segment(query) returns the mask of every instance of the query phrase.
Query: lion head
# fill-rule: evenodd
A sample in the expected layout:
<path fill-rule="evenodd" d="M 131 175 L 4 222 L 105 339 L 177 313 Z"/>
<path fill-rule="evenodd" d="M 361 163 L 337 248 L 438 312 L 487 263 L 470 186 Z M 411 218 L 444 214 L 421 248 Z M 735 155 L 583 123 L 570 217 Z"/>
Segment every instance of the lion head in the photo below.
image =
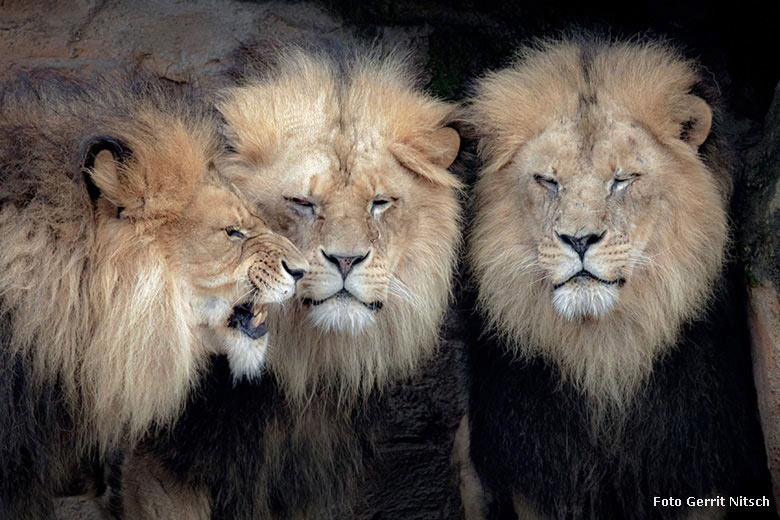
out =
<path fill-rule="evenodd" d="M 24 94 L 7 93 L 3 96 L 0 206 L 0 310 L 11 322 L 10 343 L 1 347 L 23 359 L 34 381 L 47 384 L 58 380 L 88 443 L 96 441 L 105 447 L 127 432 L 133 439 L 155 424 L 162 424 L 176 416 L 200 366 L 211 352 L 226 352 L 237 375 L 255 375 L 263 359 L 268 341 L 265 304 L 280 303 L 293 295 L 296 281 L 309 266 L 291 242 L 272 232 L 213 166 L 220 148 L 214 121 L 196 107 L 153 88 L 122 88 L 112 84 L 103 89 L 59 90 L 52 87 Z M 72 158 L 80 147 L 80 159 L 74 169 Z"/>
<path fill-rule="evenodd" d="M 460 141 L 456 131 L 446 126 L 453 108 L 416 90 L 407 64 L 399 57 L 359 52 L 339 62 L 300 50 L 287 50 L 270 71 L 248 78 L 242 86 L 228 90 L 217 105 L 227 124 L 227 137 L 234 151 L 220 167 L 253 204 L 260 208 L 272 228 L 290 238 L 306 255 L 311 268 L 284 316 L 275 322 L 276 332 L 285 338 L 284 348 L 273 349 L 268 364 L 292 395 L 303 395 L 319 383 L 334 384 L 345 394 L 353 395 L 411 370 L 435 347 L 440 323 L 450 295 L 450 280 L 459 240 L 458 180 L 446 170 L 455 159 Z"/>
<path fill-rule="evenodd" d="M 470 262 L 479 286 L 479 301 L 493 327 L 507 337 L 520 355 L 540 355 L 555 363 L 566 377 L 595 399 L 621 405 L 651 371 L 653 362 L 674 344 L 682 323 L 696 316 L 705 306 L 722 267 L 728 234 L 726 206 L 730 185 L 714 139 L 710 139 L 713 108 L 697 93 L 702 81 L 695 66 L 662 43 L 581 42 L 573 39 L 547 42 L 521 51 L 514 65 L 481 78 L 470 106 L 471 119 L 480 139 L 480 153 L 484 163 L 476 188 L 476 218 L 470 238 Z"/>

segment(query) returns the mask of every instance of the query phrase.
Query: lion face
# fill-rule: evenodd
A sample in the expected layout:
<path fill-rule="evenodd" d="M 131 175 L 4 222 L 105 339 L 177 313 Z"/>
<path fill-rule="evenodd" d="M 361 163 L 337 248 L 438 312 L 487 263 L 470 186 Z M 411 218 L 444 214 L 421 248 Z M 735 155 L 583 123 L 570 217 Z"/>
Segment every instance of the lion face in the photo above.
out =
<path fill-rule="evenodd" d="M 323 154 L 315 158 L 322 167 L 294 169 L 294 164 L 287 170 L 300 172 L 295 177 L 289 175 L 278 187 L 273 212 L 280 227 L 307 255 L 311 268 L 308 276 L 302 282 L 297 296 L 303 305 L 302 311 L 311 325 L 322 330 L 357 335 L 376 325 L 390 299 L 390 306 L 413 302 L 414 292 L 399 276 L 408 261 L 404 256 L 406 244 L 417 241 L 415 221 L 415 209 L 440 197 L 431 187 L 422 185 L 389 154 L 380 149 L 371 151 L 370 156 L 355 162 L 349 172 L 341 171 L 335 157 Z"/>
<path fill-rule="evenodd" d="M 242 198 L 232 191 L 219 186 L 209 185 L 199 191 L 181 223 L 184 228 L 166 236 L 172 251 L 180 252 L 184 271 L 183 276 L 192 288 L 191 305 L 207 344 L 228 356 L 234 376 L 252 378 L 258 375 L 266 354 L 269 340 L 267 321 L 269 306 L 284 302 L 294 294 L 296 282 L 302 277 L 308 268 L 306 260 L 286 238 L 270 231 L 263 220 L 251 212 Z"/>
<path fill-rule="evenodd" d="M 725 173 L 713 141 L 707 144 L 713 112 L 705 101 L 689 92 L 699 79 L 692 65 L 661 45 L 604 44 L 583 48 L 577 42 L 563 41 L 524 51 L 515 66 L 489 75 L 481 83 L 470 109 L 485 163 L 476 187 L 477 208 L 469 255 L 479 287 L 479 302 L 493 326 L 507 337 L 520 355 L 541 355 L 556 363 L 565 376 L 599 402 L 623 403 L 651 370 L 653 361 L 675 342 L 681 324 L 697 315 L 705 304 L 722 265 L 727 237 Z"/>
<path fill-rule="evenodd" d="M 288 237 L 306 256 L 311 268 L 300 284 L 294 303 L 286 306 L 278 330 L 287 345 L 273 350 L 268 363 L 293 396 L 301 396 L 321 382 L 337 386 L 349 396 L 412 370 L 424 356 L 435 348 L 439 325 L 450 294 L 449 282 L 459 238 L 456 179 L 446 170 L 457 154 L 459 139 L 455 131 L 444 126 L 451 108 L 411 89 L 404 64 L 396 59 L 359 59 L 340 69 L 326 59 L 295 52 L 281 58 L 279 70 L 268 78 L 258 78 L 227 92 L 218 107 L 227 122 L 226 134 L 234 151 L 219 167 L 268 220 L 270 227 Z"/>
<path fill-rule="evenodd" d="M 698 190 L 710 190 L 710 196 L 717 200 L 718 194 L 707 172 L 701 171 L 688 175 L 678 174 L 683 167 L 645 128 L 629 119 L 602 112 L 588 116 L 602 123 L 596 132 L 585 133 L 579 120 L 562 118 L 554 122 L 521 150 L 508 171 L 520 184 L 520 196 L 533 211 L 524 217 L 533 221 L 535 246 L 530 252 L 537 261 L 536 272 L 551 289 L 552 305 L 559 315 L 569 321 L 600 319 L 622 304 L 621 295 L 630 300 L 637 300 L 632 291 L 643 290 L 647 279 L 657 275 L 655 259 L 673 246 L 666 237 L 674 236 L 674 224 L 669 217 L 690 201 L 669 195 L 671 190 L 693 195 Z"/>
<path fill-rule="evenodd" d="M 289 241 L 273 232 L 215 166 L 223 147 L 210 109 L 181 91 L 169 91 L 156 84 L 133 80 L 60 91 L 57 85 L 6 96 L 0 126 L 5 129 L 0 163 L 3 174 L 0 214 L 0 311 L 12 322 L 3 351 L 23 359 L 32 384 L 62 384 L 62 399 L 74 419 L 73 446 L 106 450 L 120 443 L 133 442 L 153 429 L 176 419 L 210 354 L 226 352 L 236 377 L 256 377 L 274 334 L 270 310 L 292 296 L 296 282 L 308 267 L 306 260 Z M 88 130 L 95 136 L 85 141 L 82 133 Z M 39 312 L 55 305 L 57 312 Z"/>
<path fill-rule="evenodd" d="M 98 221 L 101 234 L 121 236 L 140 226 L 146 228 L 144 239 L 163 254 L 186 295 L 185 309 L 181 309 L 207 351 L 228 354 L 235 377 L 258 375 L 268 346 L 267 307 L 287 300 L 294 294 L 296 282 L 309 269 L 306 260 L 288 240 L 270 230 L 262 219 L 250 211 L 244 199 L 221 179 L 210 163 L 197 164 L 203 171 L 194 173 L 195 185 L 190 187 L 191 199 L 183 202 L 173 216 L 164 210 L 158 216 L 147 200 L 127 199 L 125 194 L 115 193 L 116 200 L 125 200 L 120 206 L 111 200 L 112 185 L 109 181 L 120 177 L 119 171 L 140 166 L 131 157 L 115 158 L 107 149 L 96 154 L 91 176 L 98 189 L 107 190 L 105 197 L 98 199 Z M 178 167 L 193 167 L 192 162 Z"/>

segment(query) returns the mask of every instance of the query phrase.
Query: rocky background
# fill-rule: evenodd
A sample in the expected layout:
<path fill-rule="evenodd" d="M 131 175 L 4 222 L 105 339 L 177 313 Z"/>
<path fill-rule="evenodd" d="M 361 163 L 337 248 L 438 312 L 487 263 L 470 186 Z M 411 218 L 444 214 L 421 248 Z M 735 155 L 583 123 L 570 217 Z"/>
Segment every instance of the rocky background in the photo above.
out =
<path fill-rule="evenodd" d="M 446 99 L 461 100 L 467 92 L 470 78 L 506 63 L 517 44 L 575 26 L 617 36 L 640 34 L 664 35 L 681 45 L 690 56 L 699 58 L 712 75 L 725 101 L 724 129 L 732 138 L 738 179 L 734 200 L 735 252 L 744 267 L 754 348 L 754 368 L 769 457 L 775 479 L 775 494 L 780 504 L 780 188 L 780 47 L 776 41 L 780 9 L 778 2 L 739 2 L 739 6 L 700 1 L 685 2 L 662 0 L 644 5 L 630 3 L 617 10 L 584 2 L 572 7 L 559 2 L 509 3 L 498 0 L 410 1 L 372 0 L 325 0 L 310 3 L 248 2 L 225 0 L 181 1 L 81 0 L 0 0 L 0 77 L 12 77 L 20 73 L 53 69 L 68 76 L 91 77 L 113 69 L 142 69 L 174 82 L 191 83 L 208 88 L 220 85 L 240 47 L 270 40 L 304 39 L 321 35 L 391 38 L 418 51 L 428 89 Z M 467 325 L 456 308 L 449 314 L 440 356 L 418 377 L 388 394 L 388 440 L 381 445 L 382 463 L 370 472 L 354 517 L 365 520 L 458 518 L 460 504 L 449 458 L 454 432 L 465 408 L 462 332 Z M 468 183 L 473 180 L 473 173 L 468 166 L 461 168 Z"/>

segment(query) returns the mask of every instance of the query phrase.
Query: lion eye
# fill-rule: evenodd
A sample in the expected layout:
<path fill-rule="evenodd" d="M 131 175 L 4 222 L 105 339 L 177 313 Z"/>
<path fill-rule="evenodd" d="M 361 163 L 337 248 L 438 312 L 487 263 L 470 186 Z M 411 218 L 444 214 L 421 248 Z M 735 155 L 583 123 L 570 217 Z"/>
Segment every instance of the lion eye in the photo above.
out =
<path fill-rule="evenodd" d="M 285 200 L 290 204 L 292 208 L 297 214 L 302 215 L 314 215 L 315 205 L 313 202 L 307 199 L 299 197 L 285 197 Z"/>
<path fill-rule="evenodd" d="M 378 198 L 372 201 L 370 211 L 372 215 L 383 212 L 385 210 L 389 207 L 391 200 L 384 198 Z"/>
<path fill-rule="evenodd" d="M 631 184 L 632 184 L 634 180 L 641 175 L 637 173 L 632 173 L 627 175 L 623 175 L 614 178 L 610 186 L 610 194 L 613 194 L 617 192 L 621 192 Z"/>
<path fill-rule="evenodd" d="M 228 227 L 223 230 L 226 232 L 227 236 L 231 238 L 243 239 L 247 238 L 245 234 L 235 227 Z"/>
<path fill-rule="evenodd" d="M 558 182 L 551 178 L 547 177 L 538 174 L 534 176 L 534 180 L 538 183 L 544 187 L 554 196 L 558 193 L 559 186 Z"/>

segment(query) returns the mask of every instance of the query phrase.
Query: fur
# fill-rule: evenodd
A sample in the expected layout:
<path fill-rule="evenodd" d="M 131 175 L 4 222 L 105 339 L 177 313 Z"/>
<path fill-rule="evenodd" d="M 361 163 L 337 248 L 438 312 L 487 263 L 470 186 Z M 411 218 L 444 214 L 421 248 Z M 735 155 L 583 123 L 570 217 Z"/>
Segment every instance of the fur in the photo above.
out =
<path fill-rule="evenodd" d="M 269 365 L 292 399 L 305 400 L 322 386 L 332 386 L 345 399 L 352 399 L 394 379 L 408 375 L 435 349 L 440 323 L 450 297 L 450 278 L 459 241 L 457 179 L 438 164 L 445 147 L 433 148 L 453 108 L 418 92 L 403 56 L 381 56 L 377 51 L 349 54 L 339 63 L 323 55 L 294 50 L 279 56 L 274 71 L 247 78 L 243 86 L 225 92 L 218 107 L 226 119 L 228 141 L 236 151 L 221 167 L 249 200 L 265 211 L 270 225 L 287 236 L 307 254 L 312 270 L 301 284 L 297 301 L 283 309 L 285 316 L 275 321 L 277 335 L 288 338 L 288 347 L 269 351 Z M 320 299 L 341 279 L 319 250 L 340 252 L 355 247 L 372 253 L 355 274 L 344 282 L 346 288 L 366 301 L 382 300 L 383 308 L 377 312 L 339 300 L 307 309 L 299 303 L 303 298 Z M 398 196 L 406 207 L 390 207 L 377 224 L 364 225 L 365 194 L 380 187 Z M 317 217 L 326 220 L 321 224 L 299 214 L 301 208 L 290 208 L 289 197 L 308 194 L 322 203 Z M 407 175 L 400 162 L 417 175 Z"/>
<path fill-rule="evenodd" d="M 286 340 L 268 353 L 268 376 L 257 387 L 241 385 L 229 392 L 222 372 L 213 374 L 208 388 L 189 407 L 171 438 L 157 439 L 153 450 L 176 476 L 210 493 L 215 518 L 342 518 L 349 513 L 352 492 L 377 428 L 378 394 L 391 383 L 411 374 L 436 350 L 440 324 L 450 296 L 450 280 L 459 242 L 458 181 L 446 169 L 454 159 L 458 142 L 456 132 L 446 127 L 453 108 L 420 92 L 402 57 L 374 52 L 345 52 L 339 59 L 320 53 L 289 49 L 275 59 L 272 68 L 248 74 L 239 87 L 226 91 L 217 106 L 227 122 L 226 136 L 234 152 L 221 167 L 245 195 L 262 210 L 272 228 L 288 236 L 308 257 L 311 269 L 296 293 L 296 300 L 280 310 L 272 332 Z M 357 256 L 363 259 L 344 277 L 325 255 Z M 314 305 L 306 302 L 326 299 L 343 287 L 353 295 Z M 384 204 L 373 205 L 379 194 Z M 365 305 L 381 301 L 381 308 Z M 199 425 L 209 424 L 207 435 Z"/>
<path fill-rule="evenodd" d="M 572 41 L 548 42 L 521 51 L 514 66 L 489 74 L 480 81 L 470 107 L 470 119 L 478 135 L 484 164 L 475 191 L 477 212 L 470 238 L 469 260 L 480 287 L 478 304 L 490 322 L 490 327 L 512 344 L 516 355 L 527 358 L 541 356 L 559 367 L 564 377 L 601 406 L 621 408 L 647 378 L 654 364 L 675 344 L 681 324 L 696 317 L 706 308 L 714 281 L 720 273 L 728 237 L 726 211 L 727 171 L 714 138 L 699 149 L 678 138 L 691 110 L 702 100 L 690 94 L 700 81 L 694 64 L 679 57 L 672 49 L 656 42 L 604 44 Z M 588 255 L 594 270 L 625 281 L 623 286 L 571 282 L 551 292 L 551 287 L 580 267 L 577 256 L 554 236 L 570 229 L 592 229 L 607 235 Z M 619 167 L 627 173 L 650 168 L 650 172 L 607 199 L 602 191 Z M 553 201 L 533 175 L 556 175 L 567 186 Z M 598 175 L 576 175 L 581 168 Z"/>
<path fill-rule="evenodd" d="M 192 99 L 166 92 L 155 83 L 116 77 L 96 87 L 51 81 L 9 83 L 0 94 L 0 237 L 0 314 L 3 320 L 0 360 L 0 396 L 4 408 L 0 430 L 0 515 L 4 518 L 44 518 L 51 514 L 51 495 L 61 490 L 65 478 L 82 457 L 98 456 L 132 443 L 149 430 L 169 425 L 180 411 L 209 353 L 228 351 L 235 331 L 226 330 L 230 305 L 220 313 L 207 303 L 219 298 L 236 303 L 247 298 L 247 288 L 254 287 L 257 302 L 280 301 L 292 294 L 294 279 L 283 274 L 280 256 L 294 266 L 306 266 L 290 242 L 269 232 L 241 198 L 213 168 L 220 143 L 213 118 Z M 222 229 L 225 222 L 253 229 L 261 237 L 234 244 Z M 279 263 L 270 270 L 285 279 L 274 286 L 252 272 L 256 263 Z M 202 341 L 203 326 L 211 327 L 220 340 L 214 344 Z M 96 143 L 114 148 L 93 153 Z M 264 351 L 266 339 L 256 345 Z"/>
<path fill-rule="evenodd" d="M 696 66 L 662 42 L 612 42 L 592 37 L 547 41 L 521 51 L 515 64 L 480 80 L 470 111 L 484 163 L 476 189 L 476 215 L 468 253 L 479 295 L 477 307 L 487 333 L 471 341 L 470 456 L 490 501 L 489 518 L 512 518 L 517 504 L 543 518 L 681 518 L 686 508 L 653 508 L 653 496 L 702 497 L 769 493 L 751 380 L 748 342 L 739 287 L 722 273 L 727 244 L 727 207 L 730 185 L 723 144 L 710 130 L 714 105 L 698 96 L 707 91 Z M 587 252 L 577 255 L 566 243 L 575 232 L 589 239 Z M 582 268 L 610 285 L 589 278 L 567 279 Z"/>

